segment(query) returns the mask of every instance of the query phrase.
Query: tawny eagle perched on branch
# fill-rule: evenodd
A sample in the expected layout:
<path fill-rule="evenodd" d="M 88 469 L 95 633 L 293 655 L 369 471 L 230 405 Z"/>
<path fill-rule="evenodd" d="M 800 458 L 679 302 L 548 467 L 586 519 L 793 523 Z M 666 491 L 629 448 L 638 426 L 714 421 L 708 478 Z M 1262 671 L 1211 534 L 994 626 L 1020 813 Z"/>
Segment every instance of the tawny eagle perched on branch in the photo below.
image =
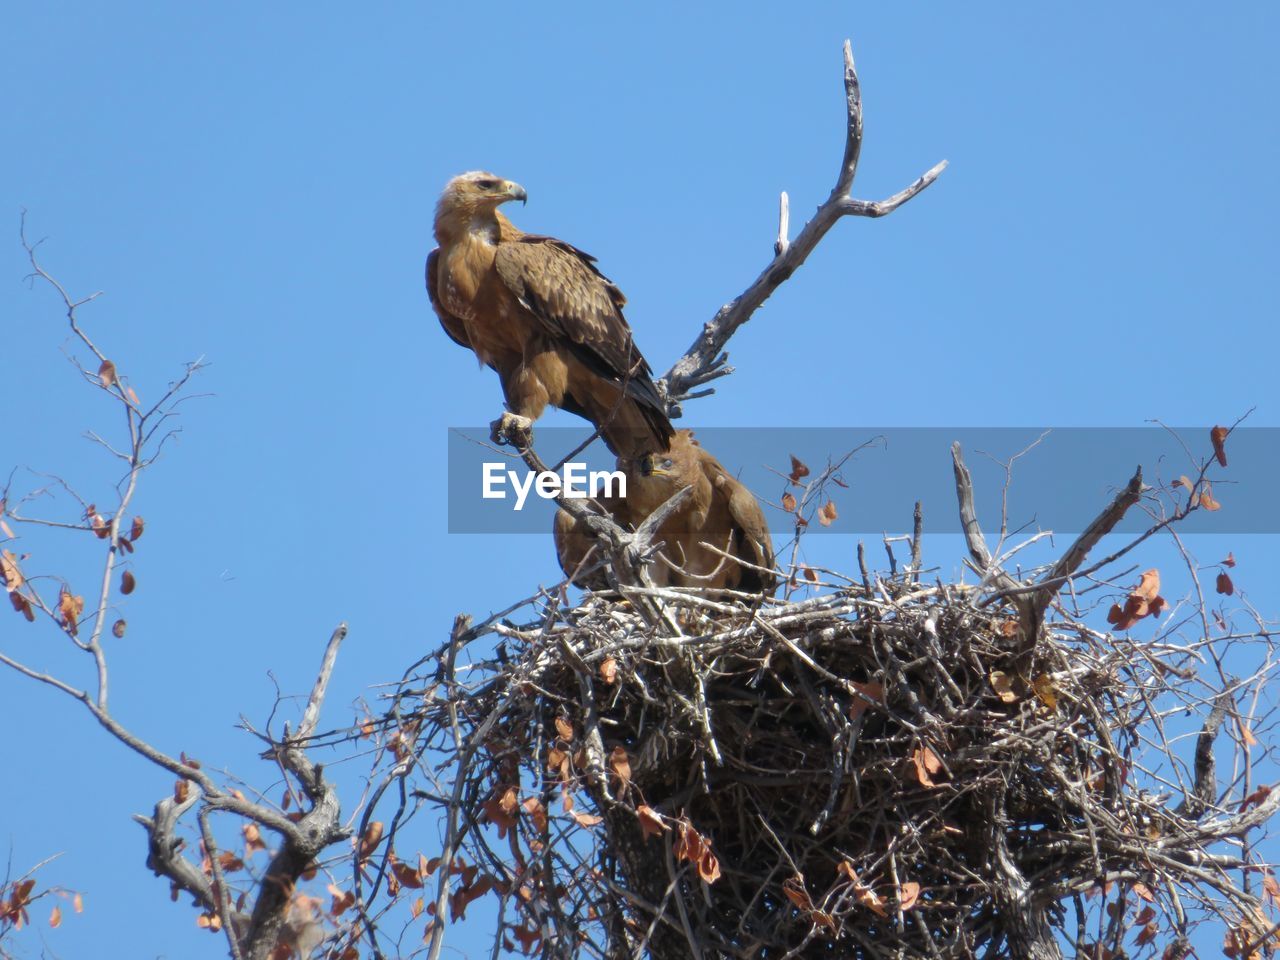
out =
<path fill-rule="evenodd" d="M 772 593 L 776 585 L 773 548 L 766 520 L 753 494 L 694 439 L 691 430 L 678 430 L 667 452 L 648 454 L 637 461 L 619 457 L 618 467 L 626 476 L 626 496 L 597 498 L 619 524 L 635 528 L 684 487 L 692 486 L 691 494 L 657 529 L 652 540 L 665 542 L 649 569 L 654 585 L 735 590 L 752 593 Z M 600 589 L 604 584 L 603 577 L 583 575 L 583 564 L 596 539 L 562 508 L 555 517 L 554 532 L 560 567 L 580 586 Z"/>
<path fill-rule="evenodd" d="M 522 186 L 486 172 L 468 172 L 454 178 L 445 187 L 436 210 L 434 231 L 438 246 L 426 259 L 426 284 L 431 301 L 447 334 L 500 374 L 508 413 L 493 424 L 495 440 L 527 444 L 531 425 L 549 403 L 589 419 L 616 455 L 636 458 L 667 449 L 673 430 L 649 367 L 636 347 L 622 310 L 626 297 L 596 268 L 594 258 L 559 239 L 522 232 L 497 210 L 503 202 L 528 199 Z"/>

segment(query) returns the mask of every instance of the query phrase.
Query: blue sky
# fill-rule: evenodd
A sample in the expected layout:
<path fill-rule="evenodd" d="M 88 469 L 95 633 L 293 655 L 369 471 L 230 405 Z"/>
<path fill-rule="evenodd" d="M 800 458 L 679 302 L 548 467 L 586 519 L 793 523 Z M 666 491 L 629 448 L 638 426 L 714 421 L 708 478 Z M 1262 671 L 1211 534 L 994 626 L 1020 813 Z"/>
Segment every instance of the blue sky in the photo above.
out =
<path fill-rule="evenodd" d="M 435 195 L 452 173 L 486 166 L 528 188 L 520 226 L 564 237 L 594 254 L 627 294 L 639 346 L 664 371 L 715 309 L 752 279 L 772 254 L 778 190 L 789 190 L 795 229 L 831 187 L 841 151 L 840 41 L 852 37 L 867 113 L 858 196 L 887 197 L 943 157 L 952 164 L 935 186 L 885 221 L 845 221 L 730 345 L 738 373 L 685 412 L 688 426 L 1126 426 L 1229 421 L 1256 404 L 1252 426 L 1280 426 L 1275 390 L 1277 95 L 1274 64 L 1280 9 L 1268 4 L 909 4 L 381 5 L 61 3 L 10 5 L 0 43 L 6 149 L 0 155 L 0 381 L 6 412 L 0 463 L 56 473 L 105 501 L 113 468 L 80 434 L 111 429 L 111 411 L 78 380 L 60 352 L 67 334 L 50 290 L 30 287 L 16 229 L 22 207 L 47 267 L 75 292 L 105 291 L 83 319 L 147 400 L 190 359 L 207 359 L 179 441 L 148 476 L 137 506 L 149 522 L 136 564 L 140 590 L 123 605 L 131 633 L 112 652 L 115 703 L 123 719 L 163 747 L 262 777 L 253 742 L 231 729 L 240 713 L 263 720 L 275 690 L 303 691 L 334 623 L 352 623 L 329 708 L 334 723 L 351 714 L 347 704 L 440 642 L 454 613 L 497 608 L 558 576 L 548 539 L 446 535 L 446 428 L 486 423 L 501 410 L 497 380 L 441 333 L 421 287 Z M 130 956 L 220 956 L 143 868 L 142 833 L 127 820 L 168 790 L 168 780 L 112 745 L 66 702 L 0 673 L 0 721 L 9 731 L 0 788 L 0 838 L 20 866 L 65 849 L 47 879 L 84 889 L 89 910 L 47 937 L 60 956 L 90 956 L 105 939 L 128 942 Z M 1274 613 L 1280 552 L 1273 537 L 1231 541 L 1255 604 Z M 48 567 L 86 583 L 92 568 L 81 543 L 41 536 L 23 545 Z M 57 668 L 56 636 L 0 617 L 0 647 Z M 939 536 L 928 547 L 935 564 L 954 568 L 959 545 Z M 850 542 L 828 537 L 817 560 L 848 563 Z"/>

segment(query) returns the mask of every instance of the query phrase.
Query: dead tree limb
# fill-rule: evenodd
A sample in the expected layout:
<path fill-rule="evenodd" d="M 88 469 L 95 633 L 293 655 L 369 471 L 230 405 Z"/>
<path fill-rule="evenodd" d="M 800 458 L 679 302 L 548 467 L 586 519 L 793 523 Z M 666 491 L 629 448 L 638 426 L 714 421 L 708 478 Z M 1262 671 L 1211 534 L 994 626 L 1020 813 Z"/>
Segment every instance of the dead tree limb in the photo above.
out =
<path fill-rule="evenodd" d="M 862 145 L 863 121 L 860 88 L 849 40 L 843 46 L 846 105 L 845 146 L 838 177 L 829 195 L 793 241 L 788 241 L 789 207 L 785 192 L 781 198 L 779 235 L 774 245 L 775 256 L 749 287 L 737 297 L 723 306 L 705 326 L 683 356 L 677 360 L 658 384 L 668 399 L 671 416 L 679 416 L 682 401 L 714 393 L 712 388 L 694 392 L 699 387 L 733 372 L 724 349 L 729 340 L 782 283 L 800 267 L 835 223 L 845 216 L 879 218 L 890 213 L 931 185 L 948 165 L 942 160 L 903 190 L 881 201 L 856 200 L 851 194 Z"/>

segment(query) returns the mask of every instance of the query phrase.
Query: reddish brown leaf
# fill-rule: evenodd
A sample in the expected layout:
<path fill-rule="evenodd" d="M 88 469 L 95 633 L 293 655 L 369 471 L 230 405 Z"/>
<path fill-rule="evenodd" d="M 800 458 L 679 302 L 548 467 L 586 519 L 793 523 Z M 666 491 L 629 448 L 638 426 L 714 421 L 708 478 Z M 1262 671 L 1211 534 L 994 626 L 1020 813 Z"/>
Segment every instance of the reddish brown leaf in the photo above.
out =
<path fill-rule="evenodd" d="M 1146 885 L 1140 882 L 1136 882 L 1131 886 L 1134 893 L 1147 902 L 1155 902 L 1155 896 Z"/>
<path fill-rule="evenodd" d="M 1267 898 L 1274 904 L 1280 904 L 1280 882 L 1278 882 L 1273 874 L 1269 873 L 1264 877 L 1263 884 L 1263 888 Z"/>
<path fill-rule="evenodd" d="M 867 710 L 869 705 L 868 700 L 883 705 L 884 689 L 879 682 L 862 683 L 855 681 L 849 681 L 849 685 L 862 696 L 853 697 L 849 710 L 850 720 L 856 720 Z"/>
<path fill-rule="evenodd" d="M 1225 441 L 1230 431 L 1228 428 L 1221 426 L 1214 426 L 1211 430 L 1210 438 L 1213 447 L 1214 455 L 1221 467 L 1227 467 L 1227 459 L 1225 451 Z"/>
<path fill-rule="evenodd" d="M 1146 905 L 1135 918 L 1133 922 L 1135 926 L 1142 926 L 1147 924 L 1156 918 L 1156 913 L 1153 907 Z"/>
<path fill-rule="evenodd" d="M 659 814 L 647 805 L 640 805 L 635 809 L 643 835 L 647 838 L 657 836 L 670 829 L 665 824 Z"/>
<path fill-rule="evenodd" d="M 818 512 L 818 519 L 822 526 L 829 526 L 839 517 L 835 505 L 830 500 L 820 508 Z"/>
<path fill-rule="evenodd" d="M 678 830 L 675 842 L 673 846 L 673 853 L 679 861 L 687 861 L 697 863 L 701 859 L 703 851 L 708 846 L 705 840 L 686 818 L 678 822 Z"/>
<path fill-rule="evenodd" d="M 787 879 L 783 883 L 783 892 L 796 908 L 806 913 L 811 912 L 814 908 L 813 902 L 804 885 L 803 876 L 797 875 Z"/>
<path fill-rule="evenodd" d="M 419 889 L 423 887 L 423 881 L 415 867 L 403 862 L 397 862 L 392 865 L 392 872 L 401 885 L 406 888 Z"/>
<path fill-rule="evenodd" d="M 1259 742 L 1251 730 L 1249 726 L 1240 720 L 1239 726 L 1242 742 L 1248 747 L 1256 746 Z"/>
<path fill-rule="evenodd" d="M 810 474 L 809 468 L 801 461 L 793 455 L 791 455 L 791 472 L 789 476 L 790 481 L 798 485 L 799 481 Z"/>
<path fill-rule="evenodd" d="M 905 912 L 915 905 L 919 897 L 921 890 L 920 883 L 909 881 L 901 884 L 898 893 L 898 897 L 901 910 Z"/>
<path fill-rule="evenodd" d="M 792 493 L 786 491 L 781 498 L 781 505 L 784 510 L 791 513 L 795 512 L 797 505 L 796 499 Z"/>
<path fill-rule="evenodd" d="M 545 805 L 536 797 L 529 797 L 523 802 L 522 807 L 531 819 L 536 830 L 540 833 L 546 832 L 548 821 Z"/>
<path fill-rule="evenodd" d="M 83 612 L 84 606 L 83 596 L 73 595 L 64 584 L 59 595 L 58 611 L 60 619 L 67 632 L 75 636 L 78 630 L 78 621 Z"/>
<path fill-rule="evenodd" d="M 33 608 L 25 596 L 17 592 L 13 592 L 9 594 L 10 602 L 16 612 L 20 613 L 30 622 L 34 622 L 35 617 Z"/>
<path fill-rule="evenodd" d="M 132 520 L 129 537 L 130 541 L 135 541 L 141 537 L 144 531 L 145 522 L 142 516 L 135 516 Z"/>
<path fill-rule="evenodd" d="M 384 825 L 382 821 L 371 821 L 359 841 L 358 852 L 358 860 L 363 861 L 368 860 L 376 850 L 383 837 Z"/>
<path fill-rule="evenodd" d="M 616 659 L 612 658 L 607 658 L 601 664 L 599 670 L 601 678 L 608 686 L 616 683 L 618 667 Z"/>
<path fill-rule="evenodd" d="M 1159 933 L 1159 929 L 1158 925 L 1154 920 L 1144 925 L 1140 931 L 1135 941 L 1136 946 L 1142 947 L 1149 944 L 1155 942 Z"/>
<path fill-rule="evenodd" d="M 134 575 L 131 571 L 127 570 L 122 574 L 120 590 L 123 595 L 129 595 L 136 589 L 136 579 Z"/>
<path fill-rule="evenodd" d="M 49 920 L 49 924 L 51 928 L 56 928 L 60 926 L 62 921 L 62 913 L 60 905 L 55 904 L 52 909 Z"/>
<path fill-rule="evenodd" d="M 811 582 L 817 582 L 819 578 L 817 572 L 808 566 L 802 566 L 802 571 L 805 579 Z"/>
<path fill-rule="evenodd" d="M 1218 573 L 1216 580 L 1216 591 L 1218 594 L 1233 595 L 1234 591 L 1233 581 L 1227 573 L 1224 571 Z"/>
<path fill-rule="evenodd" d="M 98 376 L 103 387 L 108 388 L 118 382 L 116 368 L 112 360 L 106 359 L 101 364 L 98 371 Z"/>
<path fill-rule="evenodd" d="M 629 787 L 631 779 L 631 769 L 627 752 L 623 746 L 619 744 L 614 747 L 610 754 L 608 762 L 611 770 L 620 783 L 621 788 L 625 790 Z"/>
<path fill-rule="evenodd" d="M 721 876 L 718 860 L 708 847 L 704 848 L 703 854 L 697 865 L 699 875 L 703 882 L 709 885 L 714 883 Z"/>
<path fill-rule="evenodd" d="M 936 754 L 927 746 L 922 746 L 913 751 L 911 758 L 916 779 L 925 787 L 933 787 L 938 785 L 932 777 L 942 771 L 942 763 Z"/>
<path fill-rule="evenodd" d="M 127 629 L 127 622 L 123 619 L 118 619 L 113 623 L 112 630 L 112 634 L 115 638 L 120 639 L 124 637 Z"/>
<path fill-rule="evenodd" d="M 1234 568 L 1236 565 L 1236 561 L 1234 557 L 1233 552 L 1229 552 L 1226 558 L 1220 563 L 1229 568 Z"/>
<path fill-rule="evenodd" d="M 559 737 L 567 743 L 573 741 L 573 727 L 569 720 L 562 716 L 557 716 L 555 720 L 555 726 Z"/>

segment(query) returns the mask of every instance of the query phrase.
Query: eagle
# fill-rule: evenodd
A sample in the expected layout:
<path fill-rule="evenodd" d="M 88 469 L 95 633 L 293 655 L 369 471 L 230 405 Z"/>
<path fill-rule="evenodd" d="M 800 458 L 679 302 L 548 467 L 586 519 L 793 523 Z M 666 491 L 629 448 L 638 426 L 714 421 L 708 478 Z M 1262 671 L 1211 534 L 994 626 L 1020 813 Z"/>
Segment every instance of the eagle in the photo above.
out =
<path fill-rule="evenodd" d="M 441 193 L 434 219 L 435 248 L 426 259 L 426 287 L 446 334 L 499 374 L 508 411 L 493 424 L 494 440 L 527 445 L 531 426 L 550 404 L 591 420 L 614 455 L 637 459 L 648 453 L 665 453 L 673 433 L 664 401 L 654 383 L 650 367 L 637 348 L 622 310 L 626 297 L 596 266 L 595 258 L 558 238 L 521 232 L 497 208 L 511 200 L 527 201 L 527 193 L 520 184 L 477 170 L 452 178 Z"/>
<path fill-rule="evenodd" d="M 771 594 L 776 586 L 773 547 L 765 518 L 753 494 L 694 439 L 690 430 L 677 430 L 667 451 L 648 454 L 637 460 L 618 457 L 618 469 L 626 476 L 626 495 L 597 498 L 619 524 L 635 528 L 684 487 L 692 487 L 692 492 L 656 531 L 654 539 L 665 543 L 649 570 L 655 585 L 722 589 Z M 595 589 L 604 586 L 603 578 L 585 572 L 592 565 L 588 554 L 595 541 L 593 535 L 562 508 L 555 517 L 553 533 L 561 569 L 580 586 Z"/>

